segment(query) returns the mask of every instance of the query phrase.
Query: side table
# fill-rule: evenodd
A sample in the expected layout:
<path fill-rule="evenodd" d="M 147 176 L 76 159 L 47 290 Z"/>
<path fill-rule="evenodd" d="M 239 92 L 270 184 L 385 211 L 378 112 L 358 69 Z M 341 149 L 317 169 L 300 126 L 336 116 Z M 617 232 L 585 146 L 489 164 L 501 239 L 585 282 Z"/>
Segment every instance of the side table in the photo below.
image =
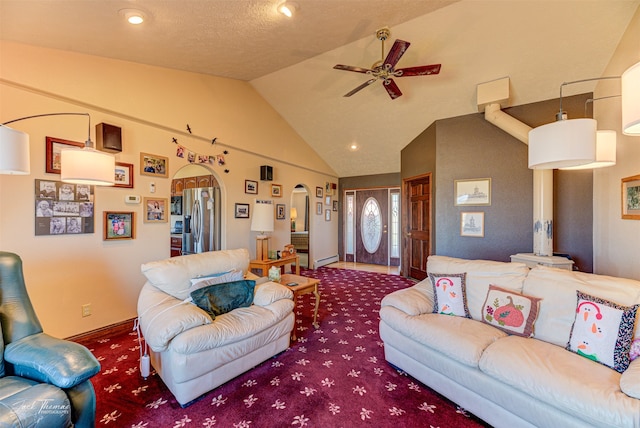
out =
<path fill-rule="evenodd" d="M 292 334 L 292 340 L 297 341 L 296 332 L 295 311 L 296 311 L 298 296 L 299 296 L 309 293 L 313 293 L 316 299 L 315 304 L 313 323 L 314 328 L 319 328 L 319 325 L 317 321 L 317 317 L 320 300 L 320 295 L 318 290 L 318 286 L 321 280 L 292 274 L 283 274 L 281 277 L 280 283 L 291 289 L 294 293 L 294 328 Z M 294 283 L 296 285 L 287 285 Z"/>
<path fill-rule="evenodd" d="M 251 260 L 249 266 L 250 271 L 256 270 L 261 271 L 261 276 L 268 276 L 269 269 L 273 266 L 279 267 L 284 266 L 288 264 L 295 264 L 295 274 L 298 275 L 300 274 L 300 265 L 299 256 L 297 255 L 284 258 L 271 260 L 272 259 L 264 260 Z"/>

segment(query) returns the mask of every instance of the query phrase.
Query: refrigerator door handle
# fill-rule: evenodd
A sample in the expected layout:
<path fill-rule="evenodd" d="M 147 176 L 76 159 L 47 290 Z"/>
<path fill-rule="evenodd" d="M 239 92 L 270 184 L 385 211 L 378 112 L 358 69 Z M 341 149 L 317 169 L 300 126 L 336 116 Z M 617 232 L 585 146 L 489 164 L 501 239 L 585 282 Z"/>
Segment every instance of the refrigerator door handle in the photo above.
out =
<path fill-rule="evenodd" d="M 194 248 L 197 248 L 198 243 L 200 239 L 201 230 L 202 226 L 202 220 L 201 215 L 200 204 L 198 200 L 195 200 L 193 207 L 193 234 Z"/>

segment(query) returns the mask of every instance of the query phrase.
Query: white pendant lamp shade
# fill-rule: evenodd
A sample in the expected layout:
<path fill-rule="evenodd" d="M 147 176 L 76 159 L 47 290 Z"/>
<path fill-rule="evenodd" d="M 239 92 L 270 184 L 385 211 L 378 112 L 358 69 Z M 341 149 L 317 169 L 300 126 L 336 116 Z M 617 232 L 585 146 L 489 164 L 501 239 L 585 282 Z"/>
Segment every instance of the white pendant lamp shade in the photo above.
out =
<path fill-rule="evenodd" d="M 110 186 L 115 184 L 115 158 L 110 154 L 98 151 L 90 147 L 86 147 L 82 149 L 63 149 L 61 152 L 61 180 L 65 182 L 80 184 L 86 184 L 104 186 Z"/>
<path fill-rule="evenodd" d="M 622 75 L 621 78 L 622 117 L 622 130 L 624 135 L 640 135 L 640 62 L 628 68 Z"/>
<path fill-rule="evenodd" d="M 9 127 L 0 125 L 0 174 L 7 174 L 26 175 L 30 173 L 29 135 L 23 132 L 15 130 Z"/>
<path fill-rule="evenodd" d="M 616 163 L 616 152 L 617 136 L 615 131 L 609 130 L 598 130 L 596 137 L 596 160 L 591 163 L 579 166 L 564 168 L 561 169 L 568 170 L 593 169 L 614 166 Z"/>
<path fill-rule="evenodd" d="M 529 133 L 528 156 L 530 169 L 556 169 L 583 165 L 596 161 L 596 121 L 592 119 L 573 119 L 571 120 L 561 120 L 532 129 Z"/>

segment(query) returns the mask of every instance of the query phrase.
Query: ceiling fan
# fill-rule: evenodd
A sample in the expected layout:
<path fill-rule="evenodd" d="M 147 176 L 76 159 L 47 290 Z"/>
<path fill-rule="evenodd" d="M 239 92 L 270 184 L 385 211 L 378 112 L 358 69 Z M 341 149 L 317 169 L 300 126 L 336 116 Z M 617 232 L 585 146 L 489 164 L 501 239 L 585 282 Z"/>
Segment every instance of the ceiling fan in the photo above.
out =
<path fill-rule="evenodd" d="M 400 97 L 402 93 L 392 78 L 395 77 L 418 76 L 436 74 L 440 72 L 441 64 L 437 64 L 396 69 L 394 68 L 398 62 L 410 45 L 409 42 L 397 39 L 390 50 L 385 59 L 384 56 L 384 43 L 390 36 L 390 30 L 387 28 L 383 28 L 376 31 L 376 38 L 382 42 L 382 51 L 381 60 L 375 62 L 370 69 L 359 67 L 338 64 L 333 67 L 335 69 L 356 72 L 370 75 L 372 78 L 356 88 L 344 95 L 344 97 L 349 97 L 375 82 L 381 79 L 384 87 L 392 99 Z"/>

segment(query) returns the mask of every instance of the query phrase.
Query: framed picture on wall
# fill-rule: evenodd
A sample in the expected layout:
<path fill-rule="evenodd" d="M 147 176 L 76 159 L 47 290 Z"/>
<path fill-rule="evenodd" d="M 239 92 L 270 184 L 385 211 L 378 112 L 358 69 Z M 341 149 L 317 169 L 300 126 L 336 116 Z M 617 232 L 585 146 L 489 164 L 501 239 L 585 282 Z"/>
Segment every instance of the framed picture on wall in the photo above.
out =
<path fill-rule="evenodd" d="M 316 205 L 316 214 L 318 215 L 322 215 L 323 211 L 322 213 L 323 209 L 322 202 L 317 202 Z"/>
<path fill-rule="evenodd" d="M 168 221 L 168 198 L 159 198 L 143 197 L 143 206 L 145 210 L 144 217 L 144 223 L 163 223 Z"/>
<path fill-rule="evenodd" d="M 484 212 L 461 212 L 460 227 L 460 235 L 470 237 L 484 237 Z"/>
<path fill-rule="evenodd" d="M 323 188 L 321 187 L 316 187 L 316 197 L 319 198 L 323 198 Z"/>
<path fill-rule="evenodd" d="M 140 152 L 140 174 L 145 175 L 152 176 L 168 178 L 168 173 L 169 161 L 167 157 L 145 153 Z"/>
<path fill-rule="evenodd" d="M 640 220 L 640 175 L 636 175 L 621 179 L 621 189 L 622 219 L 631 219 Z"/>
<path fill-rule="evenodd" d="M 249 218 L 249 204 L 241 203 L 235 203 L 235 209 L 234 214 L 235 212 L 235 218 Z"/>
<path fill-rule="evenodd" d="M 62 149 L 76 147 L 81 148 L 86 147 L 84 143 L 77 142 L 50 137 L 46 137 L 46 164 L 45 171 L 48 173 L 61 174 L 61 153 Z"/>
<path fill-rule="evenodd" d="M 115 162 L 115 182 L 114 187 L 127 188 L 134 188 L 133 179 L 133 171 L 134 165 L 132 164 L 120 162 Z"/>
<path fill-rule="evenodd" d="M 286 209 L 285 204 L 276 204 L 276 219 L 280 220 L 284 220 L 286 216 Z"/>
<path fill-rule="evenodd" d="M 326 209 L 325 212 L 325 221 L 331 221 L 331 211 L 330 209 Z"/>
<path fill-rule="evenodd" d="M 258 194 L 258 183 L 257 181 L 249 180 L 245 180 L 245 193 L 250 194 Z"/>
<path fill-rule="evenodd" d="M 282 197 L 282 185 L 278 184 L 271 184 L 271 196 L 274 197 Z"/>
<path fill-rule="evenodd" d="M 454 184 L 455 206 L 487 206 L 491 205 L 491 178 L 483 178 L 481 179 L 471 179 L 455 180 Z"/>
<path fill-rule="evenodd" d="M 103 216 L 104 218 L 104 227 L 103 240 L 112 240 L 135 239 L 135 212 L 105 211 Z"/>

